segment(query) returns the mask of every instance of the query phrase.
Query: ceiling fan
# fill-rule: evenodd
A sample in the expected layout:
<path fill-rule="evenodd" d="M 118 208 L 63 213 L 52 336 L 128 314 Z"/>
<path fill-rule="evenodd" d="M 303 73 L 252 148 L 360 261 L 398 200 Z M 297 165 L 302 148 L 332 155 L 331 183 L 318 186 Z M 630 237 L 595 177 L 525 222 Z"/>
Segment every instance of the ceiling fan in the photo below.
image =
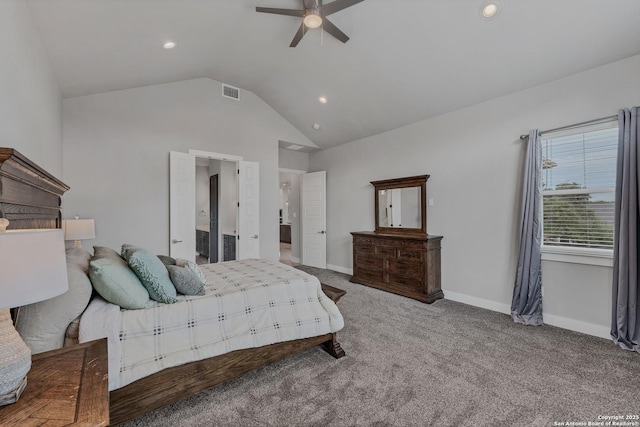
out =
<path fill-rule="evenodd" d="M 256 11 L 260 12 L 291 16 L 302 17 L 303 21 L 300 26 L 289 47 L 296 47 L 309 28 L 317 28 L 321 26 L 325 31 L 345 44 L 350 38 L 328 20 L 327 16 L 359 3 L 364 0 L 336 0 L 330 3 L 323 5 L 322 0 L 302 0 L 303 4 L 303 9 L 298 10 L 292 9 L 271 8 L 263 7 L 256 7 Z"/>

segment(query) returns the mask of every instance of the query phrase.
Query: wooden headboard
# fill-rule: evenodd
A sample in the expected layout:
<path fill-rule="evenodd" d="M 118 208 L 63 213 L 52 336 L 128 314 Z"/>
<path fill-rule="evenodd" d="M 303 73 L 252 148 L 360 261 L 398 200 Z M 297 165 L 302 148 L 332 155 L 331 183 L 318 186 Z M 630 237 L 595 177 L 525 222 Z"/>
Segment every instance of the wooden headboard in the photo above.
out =
<path fill-rule="evenodd" d="M 61 228 L 61 196 L 70 188 L 68 186 L 14 149 L 0 147 L 0 218 L 7 218 L 10 222 L 9 229 Z"/>

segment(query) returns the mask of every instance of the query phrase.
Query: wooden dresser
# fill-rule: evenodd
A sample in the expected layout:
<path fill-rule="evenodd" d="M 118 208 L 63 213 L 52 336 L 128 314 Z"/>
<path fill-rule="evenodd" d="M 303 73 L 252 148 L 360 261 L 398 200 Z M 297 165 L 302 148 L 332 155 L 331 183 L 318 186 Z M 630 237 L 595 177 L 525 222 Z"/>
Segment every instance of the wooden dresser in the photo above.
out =
<path fill-rule="evenodd" d="M 444 297 L 440 282 L 440 245 L 442 236 L 365 232 L 352 232 L 353 238 L 353 275 L 350 281 L 406 296 L 427 303 L 431 303 Z"/>

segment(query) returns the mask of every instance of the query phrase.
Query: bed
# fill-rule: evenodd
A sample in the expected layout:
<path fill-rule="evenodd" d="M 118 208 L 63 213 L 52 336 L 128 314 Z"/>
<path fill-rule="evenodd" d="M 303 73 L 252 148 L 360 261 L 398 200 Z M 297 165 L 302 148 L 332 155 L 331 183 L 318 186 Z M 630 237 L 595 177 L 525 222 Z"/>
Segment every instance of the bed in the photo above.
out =
<path fill-rule="evenodd" d="M 322 291 L 318 279 L 299 270 L 267 260 L 246 260 L 203 266 L 208 285 L 202 297 L 179 297 L 175 304 L 154 304 L 142 310 L 123 310 L 98 298 L 92 298 L 80 322 L 80 334 L 83 341 L 107 335 L 109 343 L 109 358 L 110 418 L 112 424 L 117 424 L 172 403 L 258 368 L 309 348 L 319 346 L 336 358 L 346 355 L 336 339 L 336 332 L 342 328 L 342 317 L 336 306 Z M 61 224 L 60 208 L 62 194 L 70 188 L 13 149 L 0 148 L 0 217 L 7 217 L 11 222 L 10 228 L 59 228 Z M 169 341 L 158 342 L 153 334 L 160 329 Z M 208 327 L 200 330 L 200 324 Z"/>

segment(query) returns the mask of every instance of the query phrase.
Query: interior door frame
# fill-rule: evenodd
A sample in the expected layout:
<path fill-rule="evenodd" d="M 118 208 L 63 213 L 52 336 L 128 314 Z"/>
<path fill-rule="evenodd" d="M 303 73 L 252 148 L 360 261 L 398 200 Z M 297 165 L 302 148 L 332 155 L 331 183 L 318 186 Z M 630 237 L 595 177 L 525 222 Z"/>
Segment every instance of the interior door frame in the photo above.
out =
<path fill-rule="evenodd" d="M 216 160 L 232 162 L 236 163 L 236 171 L 238 168 L 239 162 L 243 160 L 243 156 L 232 155 L 221 153 L 203 151 L 201 150 L 189 149 L 188 153 L 194 155 L 194 163 L 197 158 L 205 158 L 209 160 Z M 238 220 L 238 213 L 236 209 L 236 227 Z M 236 260 L 238 253 L 238 244 L 236 244 Z M 220 260 L 220 256 L 218 256 L 218 261 Z"/>
<path fill-rule="evenodd" d="M 219 250 L 219 234 L 220 236 L 219 227 L 220 222 L 219 211 L 219 174 L 209 175 L 209 239 L 208 243 L 209 247 L 209 263 L 216 263 L 220 261 Z"/>

